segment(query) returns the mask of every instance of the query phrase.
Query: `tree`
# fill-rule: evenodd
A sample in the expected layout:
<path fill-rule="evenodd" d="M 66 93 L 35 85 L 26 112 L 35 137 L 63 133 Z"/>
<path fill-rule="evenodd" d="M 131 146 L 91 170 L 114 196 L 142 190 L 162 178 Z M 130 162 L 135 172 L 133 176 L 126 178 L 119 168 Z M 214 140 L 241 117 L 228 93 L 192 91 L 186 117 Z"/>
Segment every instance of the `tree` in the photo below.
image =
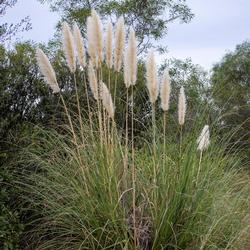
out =
<path fill-rule="evenodd" d="M 63 19 L 71 22 L 76 21 L 80 27 L 85 27 L 86 19 L 89 16 L 91 8 L 95 8 L 103 17 L 109 18 L 112 20 L 116 20 L 118 16 L 123 16 L 126 24 L 133 27 L 136 33 L 139 45 L 139 54 L 153 46 L 152 41 L 161 39 L 165 35 L 166 35 L 169 23 L 179 20 L 184 23 L 188 23 L 194 16 L 186 3 L 186 0 L 128 0 L 124 1 L 112 0 L 94 0 L 90 1 L 72 0 L 38 0 L 41 2 L 48 2 L 52 10 L 61 13 Z M 162 50 L 163 48 L 157 47 Z"/>
<path fill-rule="evenodd" d="M 212 91 L 213 98 L 218 111 L 222 115 L 221 124 L 226 130 L 238 127 L 240 126 L 240 128 L 233 138 L 233 141 L 239 141 L 241 146 L 249 148 L 250 142 L 250 135 L 249 131 L 250 127 L 250 56 L 250 41 L 246 41 L 236 47 L 235 51 L 227 53 L 219 63 L 214 66 L 211 79 Z"/>
<path fill-rule="evenodd" d="M 46 87 L 36 64 L 35 53 L 35 48 L 36 46 L 30 43 L 18 43 L 12 50 L 7 50 L 2 46 L 0 46 L 0 112 L 1 119 L 0 126 L 0 142 L 6 142 L 9 136 L 17 133 L 20 134 L 22 127 L 25 123 L 39 124 L 38 123 L 48 124 L 53 116 L 55 115 L 59 116 L 58 96 L 54 97 L 47 86 Z M 67 76 L 62 76 L 66 82 L 67 85 Z M 52 61 L 56 64 L 61 64 L 55 62 L 55 60 Z"/>
<path fill-rule="evenodd" d="M 0 42 L 3 43 L 11 39 L 12 36 L 16 35 L 17 32 L 22 31 L 28 30 L 31 28 L 30 19 L 28 16 L 24 18 L 18 23 L 16 24 L 11 23 L 11 24 L 6 23 L 1 23 L 0 26 Z M 0 16 L 4 16 L 6 13 L 6 9 L 9 8 L 13 7 L 17 2 L 17 0 L 4 0 L 0 1 Z"/>

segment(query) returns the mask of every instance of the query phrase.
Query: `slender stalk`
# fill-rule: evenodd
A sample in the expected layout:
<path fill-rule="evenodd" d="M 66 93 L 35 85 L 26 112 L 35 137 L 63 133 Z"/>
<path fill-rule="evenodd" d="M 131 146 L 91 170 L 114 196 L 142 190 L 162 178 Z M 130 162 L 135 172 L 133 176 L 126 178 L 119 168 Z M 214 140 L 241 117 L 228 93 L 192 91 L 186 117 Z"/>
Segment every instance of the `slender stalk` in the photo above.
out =
<path fill-rule="evenodd" d="M 181 165 L 182 153 L 182 142 L 183 138 L 181 137 L 183 137 L 182 132 L 183 134 L 183 125 L 180 125 L 180 133 L 179 148 L 179 156 L 178 163 L 179 167 L 177 171 L 178 171 L 177 178 L 177 180 L 181 169 Z"/>
<path fill-rule="evenodd" d="M 109 151 L 113 150 L 112 149 L 111 144 L 111 136 L 110 131 L 111 133 L 110 128 L 110 122 L 108 119 L 107 129 L 108 135 L 108 139 Z M 111 92 L 111 75 L 110 68 L 108 68 L 108 83 L 109 89 Z"/>
<path fill-rule="evenodd" d="M 93 124 L 92 120 L 91 111 L 89 99 L 88 90 L 87 84 L 85 71 L 83 71 L 84 85 L 85 89 L 85 93 L 87 102 L 88 112 L 89 122 L 91 130 L 92 138 L 93 136 L 93 129 L 92 122 Z"/>
<path fill-rule="evenodd" d="M 83 177 L 86 178 L 85 176 L 84 169 L 84 165 L 82 161 L 81 155 L 79 150 L 79 146 L 77 142 L 77 138 L 75 133 L 73 125 L 70 114 L 69 115 L 68 109 L 66 105 L 65 101 L 61 93 L 60 92 L 60 97 L 62 101 L 66 115 L 68 119 L 68 120 L 71 130 L 73 136 L 73 140 L 76 147 L 77 152 L 79 160 L 83 174 Z M 88 188 L 87 183 L 88 182 L 84 181 L 87 194 L 89 195 L 89 191 Z"/>
<path fill-rule="evenodd" d="M 98 88 L 98 92 L 97 105 L 98 118 L 99 126 L 99 131 L 101 143 L 101 147 L 103 150 L 103 133 L 102 118 L 102 106 L 100 100 L 101 95 L 100 94 L 100 88 Z M 96 73 L 98 80 L 97 78 L 98 84 L 99 87 L 100 79 L 100 73 L 98 69 L 97 71 L 97 75 Z"/>
<path fill-rule="evenodd" d="M 73 125 L 70 114 L 69 113 L 64 99 L 61 93 L 60 92 L 60 97 L 62 101 L 66 115 L 68 119 L 68 120 L 71 130 L 72 133 L 75 146 L 77 146 L 78 149 L 78 147 L 76 135 L 74 130 Z"/>
<path fill-rule="evenodd" d="M 116 106 L 116 98 L 117 86 L 118 76 L 118 72 L 116 72 L 115 75 L 115 80 L 114 93 L 114 106 Z"/>
<path fill-rule="evenodd" d="M 134 93 L 133 86 L 132 84 L 131 91 L 132 100 L 131 111 L 131 134 L 132 152 L 132 179 L 133 195 L 132 199 L 133 213 L 133 224 L 134 232 L 133 230 L 134 236 L 134 249 L 137 249 L 138 242 L 137 241 L 137 237 L 136 218 L 136 175 L 135 158 L 134 139 L 134 100 Z"/>
<path fill-rule="evenodd" d="M 101 106 L 102 115 L 101 115 L 103 123 L 103 129 L 104 141 L 106 145 L 105 149 L 106 148 L 107 150 L 107 128 L 106 123 L 107 119 L 106 119 L 107 117 L 105 111 L 105 107 L 104 109 L 103 105 L 101 105 L 102 107 Z M 103 79 L 102 72 L 102 63 L 100 59 L 99 61 L 99 81 L 98 81 L 99 83 L 102 82 L 102 77 Z"/>
<path fill-rule="evenodd" d="M 76 75 L 74 72 L 73 76 L 74 80 L 75 89 L 77 104 L 79 119 L 80 128 L 81 132 L 82 142 L 84 145 L 83 127 L 83 123 L 81 113 L 79 98 L 77 85 L 76 80 Z"/>
<path fill-rule="evenodd" d="M 108 69 L 108 86 L 110 90 L 111 88 L 111 72 L 109 67 Z"/>
<path fill-rule="evenodd" d="M 158 198 L 157 189 L 157 172 L 156 155 L 156 129 L 155 112 L 155 103 L 152 103 L 152 122 L 153 136 L 152 140 L 153 148 L 153 178 L 154 190 L 153 194 L 154 202 L 155 206 L 157 203 L 157 196 Z"/>
<path fill-rule="evenodd" d="M 125 154 L 124 171 L 124 177 L 125 191 L 127 188 L 127 179 L 128 163 L 128 111 L 129 93 L 128 88 L 126 88 L 126 113 L 125 124 L 126 122 L 125 127 L 126 127 L 125 130 Z"/>
<path fill-rule="evenodd" d="M 166 163 L 166 119 L 167 113 L 165 110 L 163 113 L 163 137 L 164 135 L 163 139 L 164 149 L 163 147 L 164 157 L 163 155 L 164 159 L 164 167 Z"/>
<path fill-rule="evenodd" d="M 181 160 L 182 150 L 182 143 L 183 137 L 182 139 L 183 134 L 182 136 L 183 131 L 183 127 L 181 124 L 180 129 L 180 139 L 179 150 L 180 158 Z"/>
<path fill-rule="evenodd" d="M 156 168 L 156 126 L 155 122 L 156 124 L 155 117 L 155 105 L 156 104 L 152 103 L 152 120 L 153 136 L 152 140 L 153 146 L 153 153 L 154 169 L 154 183 L 156 186 L 156 177 L 157 173 Z"/>
<path fill-rule="evenodd" d="M 108 141 L 107 136 L 107 125 L 108 117 L 104 108 L 102 104 L 103 119 L 103 123 L 104 137 L 105 149 L 107 150 Z"/>
<path fill-rule="evenodd" d="M 202 155 L 203 151 L 201 149 L 200 154 L 199 161 L 198 170 L 198 171 L 196 179 L 196 187 L 198 184 L 199 177 L 201 166 Z"/>

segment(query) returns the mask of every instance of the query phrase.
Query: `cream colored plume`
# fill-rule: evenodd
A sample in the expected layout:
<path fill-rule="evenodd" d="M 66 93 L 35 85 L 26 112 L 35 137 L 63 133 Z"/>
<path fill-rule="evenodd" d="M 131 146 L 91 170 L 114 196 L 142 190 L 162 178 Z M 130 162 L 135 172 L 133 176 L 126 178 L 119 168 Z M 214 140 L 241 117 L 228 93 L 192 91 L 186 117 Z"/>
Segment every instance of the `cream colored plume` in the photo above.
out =
<path fill-rule="evenodd" d="M 106 47 L 106 63 L 108 67 L 109 68 L 111 69 L 113 65 L 113 58 L 112 49 L 113 33 L 113 29 L 111 21 L 109 21 L 107 25 L 106 32 L 106 39 L 105 43 Z"/>
<path fill-rule="evenodd" d="M 98 84 L 95 71 L 93 66 L 92 61 L 89 61 L 88 70 L 88 74 L 89 84 L 92 92 L 95 99 L 98 100 Z"/>
<path fill-rule="evenodd" d="M 155 60 L 154 53 L 155 52 L 151 51 L 148 56 L 146 67 L 147 86 L 149 94 L 150 101 L 153 105 L 156 101 L 158 96 L 158 91 L 157 74 L 157 70 Z"/>
<path fill-rule="evenodd" d="M 95 10 L 93 8 L 91 12 L 91 13 L 93 25 L 93 30 L 92 30 L 94 37 L 95 48 L 97 53 L 97 57 L 99 62 L 102 62 L 103 58 L 103 45 L 102 28 L 102 24 L 99 16 Z"/>
<path fill-rule="evenodd" d="M 116 27 L 115 36 L 115 42 L 114 59 L 114 67 L 115 71 L 120 72 L 122 66 L 123 58 L 123 53 L 125 41 L 125 28 L 124 21 L 123 17 L 120 17 L 118 20 Z"/>
<path fill-rule="evenodd" d="M 45 54 L 41 49 L 37 49 L 36 52 L 36 59 L 41 72 L 43 75 L 45 80 L 52 90 L 54 94 L 60 92 L 60 90 L 57 81 L 55 72 L 48 58 Z"/>
<path fill-rule="evenodd" d="M 73 31 L 74 29 L 73 35 L 74 33 L 74 38 L 77 52 L 77 56 L 79 65 L 84 68 L 86 65 L 86 61 L 85 50 L 83 42 L 83 39 L 79 28 L 77 24 L 75 22 L 74 26 Z"/>
<path fill-rule="evenodd" d="M 111 119 L 114 119 L 114 107 L 111 94 L 110 93 L 110 92 L 105 83 L 101 82 L 100 85 L 100 94 L 102 101 L 104 107 L 108 114 Z"/>
<path fill-rule="evenodd" d="M 207 125 L 205 125 L 201 132 L 201 133 L 197 140 L 198 148 L 197 148 L 199 151 L 203 151 L 207 149 L 209 145 L 210 141 L 210 137 L 209 126 Z"/>
<path fill-rule="evenodd" d="M 168 69 L 165 69 L 162 78 L 161 87 L 160 91 L 161 103 L 161 107 L 163 111 L 168 111 L 169 109 L 169 104 L 171 88 L 170 81 L 169 73 Z"/>
<path fill-rule="evenodd" d="M 87 19 L 87 31 L 88 49 L 88 53 L 94 66 L 97 67 L 98 67 L 98 60 L 95 41 L 95 36 L 93 31 L 94 29 L 93 19 L 92 16 L 89 16 Z"/>
<path fill-rule="evenodd" d="M 180 89 L 179 97 L 178 108 L 178 119 L 179 123 L 181 126 L 184 125 L 186 112 L 186 99 L 184 90 L 183 85 Z"/>
<path fill-rule="evenodd" d="M 74 73 L 76 69 L 76 58 L 74 44 L 73 36 L 70 29 L 69 25 L 65 22 L 63 22 L 62 27 L 62 35 L 63 51 L 69 68 L 72 73 Z"/>
<path fill-rule="evenodd" d="M 128 41 L 128 46 L 125 54 L 124 65 L 124 80 L 126 87 L 129 87 L 131 85 L 135 85 L 137 78 L 137 57 L 136 42 L 135 33 L 132 27 L 130 30 Z"/>

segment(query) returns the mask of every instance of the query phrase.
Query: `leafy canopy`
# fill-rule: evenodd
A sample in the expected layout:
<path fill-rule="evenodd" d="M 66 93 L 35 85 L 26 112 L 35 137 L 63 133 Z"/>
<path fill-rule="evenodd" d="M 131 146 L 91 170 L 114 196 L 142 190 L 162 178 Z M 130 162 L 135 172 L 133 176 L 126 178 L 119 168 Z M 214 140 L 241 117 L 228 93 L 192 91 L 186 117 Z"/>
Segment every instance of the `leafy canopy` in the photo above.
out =
<path fill-rule="evenodd" d="M 48 2 L 52 10 L 61 13 L 63 19 L 65 19 L 70 22 L 76 21 L 80 27 L 83 27 L 90 12 L 91 8 L 95 8 L 103 17 L 108 18 L 115 21 L 119 16 L 123 16 L 128 27 L 131 26 L 135 29 L 139 45 L 139 53 L 145 51 L 153 46 L 152 41 L 161 39 L 166 35 L 169 23 L 179 20 L 184 23 L 188 23 L 192 19 L 194 15 L 186 3 L 186 0 L 128 0 L 124 1 L 112 0 L 94 0 L 90 1 L 72 0 L 38 0 L 43 3 Z"/>
<path fill-rule="evenodd" d="M 249 131 L 250 125 L 250 54 L 250 41 L 246 41 L 241 44 L 237 45 L 235 51 L 227 53 L 221 61 L 214 66 L 211 81 L 213 97 L 217 110 L 223 114 L 222 120 L 222 124 L 225 129 L 229 129 L 238 127 L 239 131 L 235 135 L 233 139 L 234 141 L 238 141 L 240 145 L 249 150 L 250 140 L 250 135 Z"/>

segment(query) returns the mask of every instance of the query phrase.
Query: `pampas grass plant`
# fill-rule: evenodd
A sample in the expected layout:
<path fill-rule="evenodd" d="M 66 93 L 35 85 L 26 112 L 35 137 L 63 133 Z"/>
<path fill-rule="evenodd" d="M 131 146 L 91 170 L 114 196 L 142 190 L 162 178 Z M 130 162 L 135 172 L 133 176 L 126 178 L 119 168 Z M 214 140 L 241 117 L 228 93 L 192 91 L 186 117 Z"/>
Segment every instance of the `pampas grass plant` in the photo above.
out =
<path fill-rule="evenodd" d="M 22 149 L 18 166 L 24 166 L 18 186 L 22 192 L 23 207 L 29 211 L 29 223 L 26 238 L 30 249 L 141 249 L 145 250 L 172 249 L 240 249 L 239 245 L 245 249 L 249 249 L 246 233 L 249 229 L 250 186 L 249 177 L 234 168 L 239 162 L 237 156 L 224 154 L 228 144 L 209 135 L 209 126 L 205 126 L 197 140 L 204 117 L 200 116 L 194 123 L 193 131 L 182 133 L 186 112 L 186 99 L 183 86 L 180 90 L 178 109 L 178 121 L 181 128 L 181 148 L 179 152 L 178 141 L 175 136 L 179 128 L 169 133 L 163 148 L 161 144 L 161 134 L 156 132 L 158 124 L 155 116 L 158 93 L 157 70 L 153 52 L 149 53 L 146 65 L 146 84 L 152 109 L 147 111 L 149 116 L 152 112 L 152 130 L 147 131 L 153 138 L 152 143 L 143 138 L 136 138 L 142 141 L 141 146 L 134 146 L 133 108 L 134 104 L 133 87 L 137 78 L 136 42 L 134 30 L 130 30 L 123 71 L 127 95 L 126 104 L 126 119 L 128 119 L 128 89 L 132 91 L 131 119 L 132 137 L 129 145 L 127 126 L 125 141 L 116 124 L 115 96 L 111 95 L 110 86 L 105 84 L 106 80 L 100 72 L 107 66 L 110 73 L 117 75 L 122 70 L 123 52 L 125 35 L 123 18 L 119 19 L 116 28 L 114 58 L 114 72 L 111 68 L 112 64 L 112 37 L 112 26 L 108 23 L 106 46 L 106 56 L 102 57 L 102 46 L 95 40 L 102 37 L 99 17 L 93 10 L 87 22 L 88 51 L 89 59 L 87 63 L 88 83 L 92 93 L 89 97 L 94 118 L 91 129 L 87 120 L 82 122 L 82 127 L 78 123 L 80 113 L 76 117 L 65 110 L 69 117 L 70 131 L 66 128 L 61 132 L 63 126 L 56 130 L 36 128 L 29 146 Z M 45 54 L 39 49 L 37 53 L 38 64 L 46 81 L 55 93 L 59 91 L 55 73 Z M 162 109 L 166 113 L 169 107 L 170 81 L 167 69 L 163 74 L 160 92 Z M 65 54 L 70 71 L 75 72 L 70 33 L 68 25 L 63 24 L 64 46 L 68 50 Z M 80 31 L 75 26 L 74 31 L 78 55 L 83 53 Z M 117 78 L 108 83 L 113 87 L 117 82 Z M 175 119 L 176 115 L 169 114 L 167 119 Z M 62 96 L 62 104 L 66 107 L 62 92 L 58 94 Z M 85 144 L 78 144 L 82 136 Z M 107 60 L 101 64 L 101 58 Z M 108 129 L 111 122 L 112 129 Z M 197 153 L 197 141 L 199 154 Z M 35 167 L 36 171 L 30 171 Z"/>

